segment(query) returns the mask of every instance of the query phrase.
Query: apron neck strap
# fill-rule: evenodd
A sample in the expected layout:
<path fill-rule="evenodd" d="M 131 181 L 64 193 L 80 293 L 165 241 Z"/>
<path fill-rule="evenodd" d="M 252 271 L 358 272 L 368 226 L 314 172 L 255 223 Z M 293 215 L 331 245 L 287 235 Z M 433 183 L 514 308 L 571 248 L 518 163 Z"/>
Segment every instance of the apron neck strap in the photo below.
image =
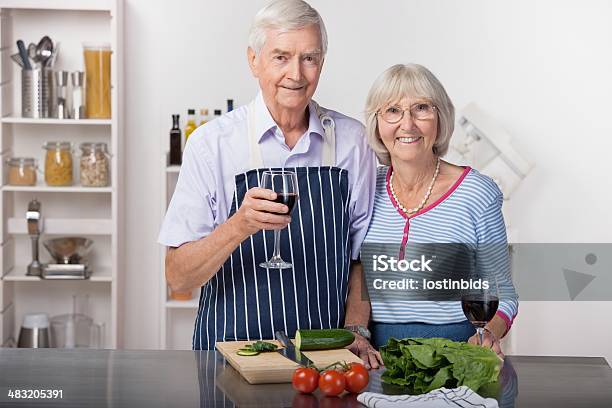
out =
<path fill-rule="evenodd" d="M 318 117 L 325 132 L 322 153 L 322 166 L 335 166 L 335 123 L 332 117 L 323 111 L 317 103 L 313 101 Z M 250 153 L 251 169 L 256 169 L 264 167 L 260 148 L 258 143 L 259 137 L 256 133 L 256 125 L 255 100 L 248 105 L 247 112 L 248 134 Z"/>

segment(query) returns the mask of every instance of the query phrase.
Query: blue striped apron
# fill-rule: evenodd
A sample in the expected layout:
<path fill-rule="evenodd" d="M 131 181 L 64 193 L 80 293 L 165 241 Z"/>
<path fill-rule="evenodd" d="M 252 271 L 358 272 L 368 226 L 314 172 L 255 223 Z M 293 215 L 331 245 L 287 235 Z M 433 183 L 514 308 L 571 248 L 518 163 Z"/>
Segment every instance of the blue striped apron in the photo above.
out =
<path fill-rule="evenodd" d="M 351 248 L 349 236 L 349 209 L 350 195 L 348 172 L 335 166 L 335 135 L 333 119 L 316 108 L 325 132 L 321 167 L 284 168 L 297 172 L 299 199 L 291 215 L 292 221 L 281 233 L 281 257 L 294 266 L 284 270 L 263 268 L 258 265 L 272 256 L 274 246 L 273 231 L 259 231 L 242 242 L 225 262 L 217 273 L 201 288 L 198 312 L 193 337 L 193 349 L 214 349 L 216 341 L 273 339 L 275 331 L 283 330 L 291 337 L 298 328 L 317 329 L 338 327 L 343 323 L 347 290 Z M 272 168 L 264 168 L 255 131 L 255 116 L 252 102 L 247 113 L 249 135 L 251 170 L 236 175 L 234 195 L 228 218 L 232 216 L 240 206 L 248 189 L 260 186 L 263 172 Z"/>

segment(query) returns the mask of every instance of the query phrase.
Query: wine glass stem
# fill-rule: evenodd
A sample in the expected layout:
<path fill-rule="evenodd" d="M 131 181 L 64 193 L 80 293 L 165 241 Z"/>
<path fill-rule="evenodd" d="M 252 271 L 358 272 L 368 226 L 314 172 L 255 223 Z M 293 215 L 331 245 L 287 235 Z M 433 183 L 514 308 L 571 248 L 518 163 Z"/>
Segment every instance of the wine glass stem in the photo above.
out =
<path fill-rule="evenodd" d="M 280 230 L 275 230 L 274 233 L 274 248 L 273 259 L 280 259 Z"/>
<path fill-rule="evenodd" d="M 479 345 L 481 345 L 482 347 L 483 341 L 484 329 L 480 327 L 478 327 L 477 330 L 477 332 L 479 336 Z"/>

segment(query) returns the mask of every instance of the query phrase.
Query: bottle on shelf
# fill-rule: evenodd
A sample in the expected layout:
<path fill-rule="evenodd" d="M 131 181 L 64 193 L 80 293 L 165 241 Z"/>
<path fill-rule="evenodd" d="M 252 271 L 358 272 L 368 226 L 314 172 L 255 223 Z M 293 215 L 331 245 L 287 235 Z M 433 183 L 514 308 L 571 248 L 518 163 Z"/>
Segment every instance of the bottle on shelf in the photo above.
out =
<path fill-rule="evenodd" d="M 231 112 L 233 109 L 233 103 L 234 103 L 233 99 L 227 99 L 227 112 Z"/>
<path fill-rule="evenodd" d="M 209 113 L 208 109 L 203 108 L 203 109 L 200 110 L 200 126 L 208 122 L 209 120 L 209 116 L 208 118 Z"/>
<path fill-rule="evenodd" d="M 182 144 L 182 135 L 181 130 L 179 126 L 179 114 L 173 114 L 172 117 L 173 123 L 172 127 L 170 131 L 170 150 L 169 165 L 180 165 L 182 160 L 181 146 Z"/>
<path fill-rule="evenodd" d="M 195 109 L 188 109 L 187 124 L 186 122 L 185 133 L 185 141 L 186 143 L 190 135 L 197 127 L 195 116 Z"/>
<path fill-rule="evenodd" d="M 222 111 L 219 109 L 215 109 L 214 111 L 214 115 L 213 119 L 215 119 L 221 116 L 222 115 Z"/>

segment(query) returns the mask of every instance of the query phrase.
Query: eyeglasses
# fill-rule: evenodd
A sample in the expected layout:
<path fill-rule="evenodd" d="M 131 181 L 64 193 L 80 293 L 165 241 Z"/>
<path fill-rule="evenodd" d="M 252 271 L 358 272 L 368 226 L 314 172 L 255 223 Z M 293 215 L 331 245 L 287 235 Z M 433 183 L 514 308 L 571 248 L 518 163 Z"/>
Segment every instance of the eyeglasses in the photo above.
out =
<path fill-rule="evenodd" d="M 406 111 L 408 111 L 413 120 L 428 120 L 433 119 L 437 108 L 435 105 L 425 102 L 420 102 L 414 104 L 407 109 L 403 109 L 395 104 L 377 112 L 377 115 L 390 124 L 394 124 L 400 122 L 403 118 Z"/>

